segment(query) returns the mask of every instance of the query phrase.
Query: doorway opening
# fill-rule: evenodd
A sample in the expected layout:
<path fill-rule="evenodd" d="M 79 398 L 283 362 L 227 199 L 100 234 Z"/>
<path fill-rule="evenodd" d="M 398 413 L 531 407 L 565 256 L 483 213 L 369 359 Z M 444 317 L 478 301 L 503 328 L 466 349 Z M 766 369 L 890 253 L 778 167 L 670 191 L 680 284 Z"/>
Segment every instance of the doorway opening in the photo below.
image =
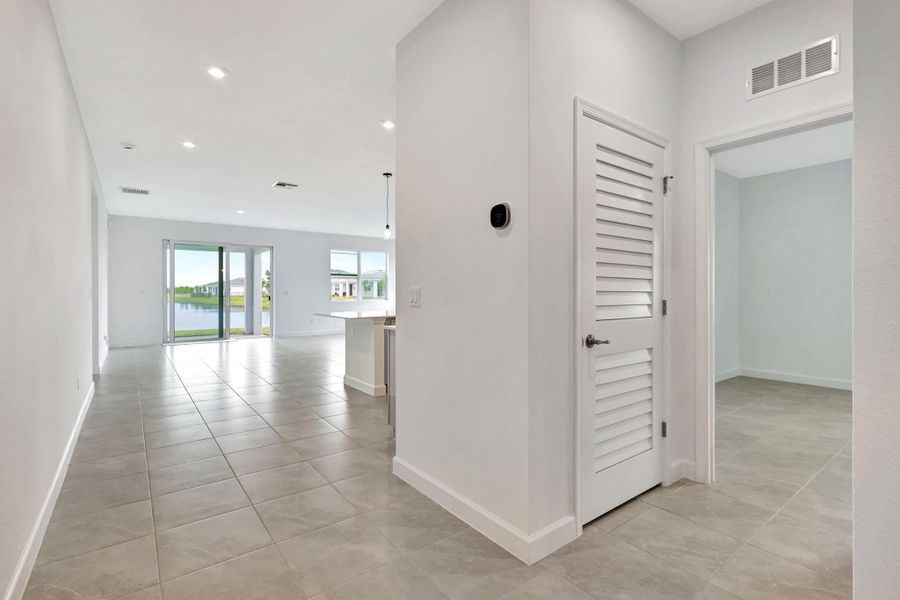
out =
<path fill-rule="evenodd" d="M 744 515 L 768 519 L 754 534 L 753 543 L 764 550 L 834 577 L 837 584 L 851 587 L 852 482 L 851 450 L 852 280 L 852 122 L 847 118 L 712 153 L 711 278 L 712 318 L 711 388 L 712 490 L 742 503 Z M 809 552 L 809 539 L 825 551 Z"/>
<path fill-rule="evenodd" d="M 237 337 L 250 337 L 271 336 L 273 329 L 272 287 L 273 247 L 226 244 L 213 244 L 163 240 L 163 256 L 165 277 L 163 298 L 164 306 L 164 339 L 166 343 L 231 339 Z"/>

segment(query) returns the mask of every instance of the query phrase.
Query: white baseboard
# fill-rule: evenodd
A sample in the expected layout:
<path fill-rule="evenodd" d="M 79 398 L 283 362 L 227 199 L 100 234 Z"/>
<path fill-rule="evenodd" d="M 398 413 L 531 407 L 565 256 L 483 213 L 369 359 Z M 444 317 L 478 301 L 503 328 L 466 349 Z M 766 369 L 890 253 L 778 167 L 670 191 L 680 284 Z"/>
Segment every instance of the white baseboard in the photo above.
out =
<path fill-rule="evenodd" d="M 386 394 L 386 387 L 384 384 L 376 386 L 356 378 L 354 378 L 345 374 L 343 380 L 344 385 L 348 386 L 363 392 L 372 396 L 382 396 Z"/>
<path fill-rule="evenodd" d="M 162 339 L 156 339 L 154 340 L 145 340 L 111 341 L 110 346 L 111 349 L 133 348 L 152 346 L 158 346 L 162 344 Z"/>
<path fill-rule="evenodd" d="M 737 367 L 736 368 L 730 369 L 717 373 L 715 379 L 716 383 L 739 376 L 742 374 L 741 368 Z"/>
<path fill-rule="evenodd" d="M 331 335 L 344 335 L 344 329 L 331 329 L 329 330 L 312 330 L 306 331 L 284 332 L 276 332 L 275 337 L 280 338 L 286 338 L 307 337 Z"/>
<path fill-rule="evenodd" d="M 696 480 L 696 462 L 686 459 L 678 459 L 670 464 L 667 469 L 664 478 L 663 483 L 664 487 L 684 478 Z"/>
<path fill-rule="evenodd" d="M 7 589 L 3 596 L 3 600 L 18 600 L 22 597 L 39 551 L 54 508 L 63 483 L 65 479 L 70 460 L 78 440 L 84 419 L 88 411 L 94 395 L 95 383 L 91 382 L 79 413 L 59 463 L 53 480 L 18 561 Z"/>
<path fill-rule="evenodd" d="M 580 536 L 574 515 L 569 515 L 532 534 L 526 534 L 475 502 L 455 491 L 396 456 L 393 462 L 393 473 L 528 565 L 533 564 Z"/>
<path fill-rule="evenodd" d="M 852 388 L 852 382 L 848 380 L 821 377 L 792 373 L 788 373 L 766 370 L 747 368 L 741 368 L 740 373 L 743 376 L 793 383 L 802 384 L 850 391 Z"/>

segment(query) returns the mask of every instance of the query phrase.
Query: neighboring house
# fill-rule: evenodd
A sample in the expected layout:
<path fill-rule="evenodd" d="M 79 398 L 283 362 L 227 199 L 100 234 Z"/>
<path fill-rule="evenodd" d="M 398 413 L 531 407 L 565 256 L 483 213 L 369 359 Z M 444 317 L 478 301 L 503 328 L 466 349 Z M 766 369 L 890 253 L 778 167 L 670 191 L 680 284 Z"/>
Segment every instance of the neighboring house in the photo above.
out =
<path fill-rule="evenodd" d="M 217 296 L 219 293 L 219 286 L 218 282 L 213 282 L 204 285 L 194 286 L 192 294 L 193 297 L 206 297 Z M 245 293 L 245 277 L 241 277 L 230 280 L 230 295 L 235 296 L 243 296 Z"/>
<path fill-rule="evenodd" d="M 363 272 L 359 278 L 354 274 L 334 268 L 331 273 L 332 298 L 356 298 L 358 294 L 358 287 L 361 281 L 363 299 L 380 299 L 386 297 L 386 274 L 384 270 L 375 270 Z"/>
<path fill-rule="evenodd" d="M 332 298 L 354 298 L 357 294 L 357 288 L 358 282 L 356 274 L 338 269 L 331 269 L 331 276 Z"/>

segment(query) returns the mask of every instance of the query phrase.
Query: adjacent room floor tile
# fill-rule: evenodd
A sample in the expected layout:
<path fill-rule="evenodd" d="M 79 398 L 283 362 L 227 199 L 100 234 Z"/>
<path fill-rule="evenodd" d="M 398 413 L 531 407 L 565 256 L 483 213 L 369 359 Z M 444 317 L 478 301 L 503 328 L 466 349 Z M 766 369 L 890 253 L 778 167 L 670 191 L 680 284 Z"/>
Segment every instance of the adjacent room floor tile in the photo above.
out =
<path fill-rule="evenodd" d="M 585 541 L 577 540 L 544 560 L 542 564 L 562 574 L 588 593 L 598 598 L 614 598 L 626 600 L 692 600 L 704 585 L 705 581 L 611 535 L 586 539 Z"/>
<path fill-rule="evenodd" d="M 271 544 L 272 540 L 253 508 L 248 507 L 164 531 L 158 535 L 158 550 L 160 575 L 164 581 L 174 578 L 249 552 Z"/>
<path fill-rule="evenodd" d="M 659 558 L 701 578 L 707 579 L 713 576 L 743 543 L 714 530 L 654 507 L 651 508 L 612 531 L 613 535 Z"/>
<path fill-rule="evenodd" d="M 483 598 L 494 598 L 513 590 L 541 572 L 541 566 L 527 566 L 476 531 L 469 528 L 410 554 L 413 561 L 434 580 L 443 593 L 456 600 L 475 600 Z"/>
<path fill-rule="evenodd" d="M 44 600 L 50 598 L 87 598 L 101 600 L 111 600 L 155 585 L 158 581 L 155 549 L 153 535 L 38 567 L 33 570 L 23 600 Z"/>
<path fill-rule="evenodd" d="M 746 544 L 739 550 L 717 575 L 709 582 L 726 591 L 733 593 L 743 600 L 849 600 L 850 596 L 849 586 L 833 578 Z"/>
<path fill-rule="evenodd" d="M 315 596 L 316 600 L 449 600 L 425 574 L 407 559 L 399 559 L 378 568 L 352 580 L 342 584 L 325 593 Z M 562 596 L 554 600 L 566 600 Z"/>
<path fill-rule="evenodd" d="M 224 457 L 220 456 L 213 457 L 151 471 L 149 472 L 151 492 L 154 497 L 214 482 L 232 478 L 233 473 Z"/>
<path fill-rule="evenodd" d="M 402 552 L 375 527 L 358 516 L 341 522 L 279 543 L 279 547 L 289 565 L 298 575 L 304 593 L 311 596 L 327 590 L 401 556 Z"/>
<path fill-rule="evenodd" d="M 260 550 L 223 562 L 168 582 L 163 583 L 163 589 L 166 600 L 297 600 L 301 597 L 296 581 L 278 551 L 273 545 Z"/>
<path fill-rule="evenodd" d="M 306 462 L 303 462 L 239 476 L 240 481 L 246 492 L 254 503 L 258 503 L 321 486 L 327 483 L 323 477 Z"/>
<path fill-rule="evenodd" d="M 85 515 L 54 521 L 49 524 L 36 562 L 38 566 L 66 558 L 73 557 L 127 541 L 153 534 L 153 524 L 150 500 L 144 500 L 138 502 L 98 511 Z"/>
<path fill-rule="evenodd" d="M 241 451 L 227 455 L 226 458 L 237 475 L 242 475 L 286 465 L 301 462 L 304 458 L 291 446 L 284 443 Z"/>
<path fill-rule="evenodd" d="M 161 531 L 234 510 L 249 505 L 249 501 L 237 481 L 234 478 L 160 496 L 154 499 L 153 504 L 154 520 L 158 531 Z"/>
<path fill-rule="evenodd" d="M 350 518 L 358 514 L 356 509 L 348 502 L 330 485 L 320 487 L 254 505 L 274 540 L 279 541 Z"/>
<path fill-rule="evenodd" d="M 149 487 L 147 473 L 143 472 L 123 477 L 84 485 L 61 490 L 51 519 L 52 521 L 89 513 L 130 503 L 149 498 Z"/>
<path fill-rule="evenodd" d="M 310 460 L 360 447 L 357 443 L 347 436 L 340 432 L 336 432 L 320 436 L 306 438 L 292 442 L 291 446 L 295 448 L 304 458 Z"/>
<path fill-rule="evenodd" d="M 372 472 L 387 472 L 390 467 L 385 461 L 368 450 L 361 448 L 310 460 L 310 464 L 330 482 L 334 482 L 361 474 Z"/>

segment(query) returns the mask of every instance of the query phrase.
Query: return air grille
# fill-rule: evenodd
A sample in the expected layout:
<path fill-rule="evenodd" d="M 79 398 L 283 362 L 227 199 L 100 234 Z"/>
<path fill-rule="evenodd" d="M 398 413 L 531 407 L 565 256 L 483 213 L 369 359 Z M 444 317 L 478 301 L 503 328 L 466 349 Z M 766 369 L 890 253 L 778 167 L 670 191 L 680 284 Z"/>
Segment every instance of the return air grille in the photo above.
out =
<path fill-rule="evenodd" d="M 140 188 L 136 187 L 128 186 L 120 186 L 120 191 L 125 194 L 142 195 L 147 196 L 151 193 L 149 189 Z"/>
<path fill-rule="evenodd" d="M 758 66 L 752 69 L 751 77 L 752 85 L 752 93 L 757 94 L 774 88 L 775 84 L 775 63 L 771 62 L 766 64 Z"/>
<path fill-rule="evenodd" d="M 839 72 L 838 35 L 818 41 L 798 51 L 750 68 L 747 83 L 747 98 L 751 99 Z"/>
<path fill-rule="evenodd" d="M 778 78 L 778 85 L 781 86 L 798 81 L 802 78 L 802 52 L 798 52 L 783 58 L 777 60 Z"/>
<path fill-rule="evenodd" d="M 298 184 L 288 182 L 280 181 L 275 181 L 271 187 L 276 188 L 292 190 L 298 188 Z"/>

